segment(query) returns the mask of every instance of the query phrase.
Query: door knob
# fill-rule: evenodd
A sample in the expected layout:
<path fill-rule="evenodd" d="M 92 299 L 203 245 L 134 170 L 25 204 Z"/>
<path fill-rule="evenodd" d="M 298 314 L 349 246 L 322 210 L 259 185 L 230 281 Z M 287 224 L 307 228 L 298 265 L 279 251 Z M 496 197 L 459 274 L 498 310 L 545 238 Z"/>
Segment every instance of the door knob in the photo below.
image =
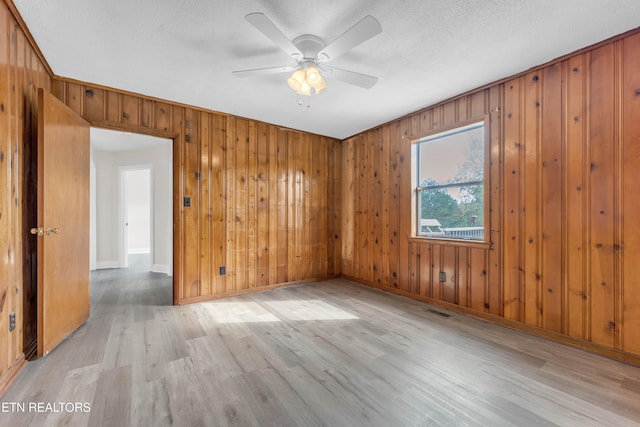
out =
<path fill-rule="evenodd" d="M 47 227 L 46 231 L 45 232 L 47 236 L 50 236 L 52 234 L 60 234 L 60 228 Z"/>
<path fill-rule="evenodd" d="M 35 228 L 31 228 L 30 230 L 30 233 L 34 235 L 42 236 L 44 233 L 43 227 L 39 227 Z"/>

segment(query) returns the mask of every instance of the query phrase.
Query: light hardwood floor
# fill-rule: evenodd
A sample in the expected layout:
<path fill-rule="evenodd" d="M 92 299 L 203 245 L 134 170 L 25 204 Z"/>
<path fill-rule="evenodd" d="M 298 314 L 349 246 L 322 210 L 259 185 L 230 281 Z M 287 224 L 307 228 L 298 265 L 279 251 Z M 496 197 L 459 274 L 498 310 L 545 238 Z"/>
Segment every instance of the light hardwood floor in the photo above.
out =
<path fill-rule="evenodd" d="M 30 362 L 1 399 L 5 405 L 22 403 L 26 410 L 0 413 L 0 426 L 46 425 L 155 426 L 169 425 L 192 426 L 415 426 L 432 425 L 531 426 L 554 425 L 624 426 L 640 424 L 640 368 L 628 365 L 431 306 L 341 280 L 297 286 L 222 300 L 179 307 L 171 307 L 171 282 L 164 275 L 134 271 L 104 270 L 92 274 L 91 319 L 45 358 Z M 29 412 L 28 403 L 88 402 L 91 412 Z"/>

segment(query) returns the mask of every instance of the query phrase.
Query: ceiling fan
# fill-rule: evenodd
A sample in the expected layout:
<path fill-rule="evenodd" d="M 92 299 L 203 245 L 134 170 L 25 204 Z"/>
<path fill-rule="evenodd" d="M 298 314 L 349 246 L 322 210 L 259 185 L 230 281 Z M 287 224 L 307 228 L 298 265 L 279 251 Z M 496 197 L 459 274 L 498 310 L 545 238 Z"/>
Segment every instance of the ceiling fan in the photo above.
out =
<path fill-rule="evenodd" d="M 373 17 L 368 15 L 350 28 L 328 45 L 320 37 L 309 34 L 303 34 L 290 41 L 271 20 L 262 13 L 252 13 L 245 16 L 245 19 L 296 61 L 297 65 L 293 66 L 283 66 L 242 70 L 231 72 L 238 77 L 251 77 L 272 74 L 293 72 L 288 81 L 289 86 L 299 94 L 310 96 L 312 88 L 317 95 L 327 87 L 324 77 L 334 78 L 353 85 L 368 89 L 374 86 L 378 79 L 377 77 L 325 65 L 325 63 L 339 56 L 373 37 L 382 31 L 380 23 Z"/>

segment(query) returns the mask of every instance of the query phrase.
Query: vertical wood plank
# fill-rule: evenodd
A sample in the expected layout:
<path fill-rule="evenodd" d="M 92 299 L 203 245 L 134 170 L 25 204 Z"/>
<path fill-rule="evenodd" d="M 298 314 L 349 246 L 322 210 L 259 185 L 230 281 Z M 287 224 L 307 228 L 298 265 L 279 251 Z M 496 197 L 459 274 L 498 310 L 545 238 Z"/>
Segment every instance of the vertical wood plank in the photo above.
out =
<path fill-rule="evenodd" d="M 566 213 L 565 230 L 566 241 L 565 260 L 565 277 L 567 290 L 565 310 L 566 332 L 569 336 L 585 339 L 585 314 L 589 296 L 585 286 L 585 276 L 584 272 L 587 265 L 585 258 L 587 252 L 585 231 L 586 225 L 584 211 L 585 201 L 585 170 L 589 169 L 585 157 L 585 128 L 588 116 L 585 112 L 586 99 L 585 94 L 586 85 L 584 56 L 568 59 L 565 69 L 566 93 L 566 134 L 564 166 L 565 176 L 565 205 L 564 209 Z"/>
<path fill-rule="evenodd" d="M 313 136 L 311 150 L 311 154 L 308 160 L 313 176 L 310 194 L 311 212 L 317 218 L 314 222 L 314 226 L 310 241 L 311 249 L 311 257 L 313 269 L 310 275 L 314 277 L 327 277 L 328 262 L 328 246 L 332 240 L 326 230 L 330 229 L 328 216 L 329 194 L 323 189 L 328 187 L 329 172 L 328 167 L 328 155 L 326 141 L 317 136 Z"/>
<path fill-rule="evenodd" d="M 256 217 L 256 242 L 255 240 L 257 263 L 257 269 L 256 274 L 257 286 L 265 286 L 269 284 L 269 267 L 270 261 L 269 238 L 269 182 L 271 179 L 268 166 L 269 142 L 269 126 L 260 122 L 257 127 L 256 149 L 257 153 L 257 161 L 255 174 L 256 188 L 256 194 L 255 194 L 257 210 Z"/>
<path fill-rule="evenodd" d="M 85 112 L 84 116 L 89 120 L 100 121 L 104 120 L 105 112 L 105 104 L 107 96 L 105 95 L 104 91 L 100 89 L 86 88 L 84 92 L 84 108 Z"/>
<path fill-rule="evenodd" d="M 226 275 L 220 275 L 220 267 L 226 266 L 226 244 L 227 232 L 226 227 L 227 223 L 226 218 L 226 176 L 225 172 L 226 166 L 226 159 L 225 154 L 227 146 L 226 135 L 226 118 L 218 115 L 212 115 L 212 131 L 210 139 L 211 185 L 211 217 L 212 229 L 210 245 L 211 247 L 212 261 L 211 272 L 214 285 L 212 288 L 212 295 L 220 295 L 224 293 L 226 288 Z M 158 119 L 158 113 L 154 116 Z"/>
<path fill-rule="evenodd" d="M 419 290 L 419 294 L 423 296 L 428 296 L 432 295 L 433 277 L 433 267 L 432 269 L 433 261 L 432 252 L 433 244 L 422 243 L 420 246 L 420 265 L 418 266 L 420 275 Z"/>
<path fill-rule="evenodd" d="M 356 190 L 355 195 L 355 207 L 356 218 L 354 222 L 355 229 L 354 238 L 354 252 L 353 256 L 354 262 L 354 274 L 368 284 L 365 270 L 366 268 L 366 262 L 364 253 L 366 236 L 366 219 L 365 210 L 366 196 L 365 192 Z M 364 187 L 365 172 L 364 167 L 366 166 L 365 159 L 365 149 L 363 145 L 363 136 L 357 136 L 354 140 L 354 163 L 355 172 L 354 174 L 355 188 L 359 189 Z"/>
<path fill-rule="evenodd" d="M 287 253 L 288 256 L 286 265 L 287 269 L 288 280 L 293 281 L 298 280 L 297 272 L 299 251 L 299 245 L 297 229 L 299 226 L 297 214 L 300 201 L 298 173 L 296 161 L 296 154 L 298 146 L 299 134 L 290 132 L 287 136 L 287 161 L 286 165 L 287 171 L 287 245 L 289 249 Z"/>
<path fill-rule="evenodd" d="M 443 268 L 443 258 L 442 260 L 443 249 L 442 245 L 434 244 L 433 243 L 431 253 L 431 271 L 432 273 L 431 278 L 430 297 L 438 300 L 442 300 L 442 290 L 443 284 L 440 280 L 439 274 Z"/>
<path fill-rule="evenodd" d="M 236 205 L 236 152 L 238 144 L 236 122 L 236 118 L 232 117 L 228 117 L 226 127 L 227 131 L 226 138 L 225 163 L 225 179 L 226 221 L 226 257 L 225 292 L 232 292 L 237 290 L 236 279 L 237 264 L 236 261 L 236 229 L 239 218 L 237 214 Z"/>
<path fill-rule="evenodd" d="M 521 136 L 521 79 L 515 79 L 505 83 L 505 92 L 504 155 L 504 201 L 503 240 L 504 256 L 503 260 L 504 276 L 504 316 L 510 319 L 522 321 L 523 315 L 523 286 L 521 250 L 523 245 L 521 228 L 522 202 L 520 193 L 522 176 L 521 170 L 523 142 Z"/>
<path fill-rule="evenodd" d="M 522 122 L 525 145 L 523 180 L 523 226 L 525 242 L 523 251 L 524 267 L 524 284 L 525 294 L 524 321 L 529 324 L 539 326 L 542 307 L 540 299 L 541 282 L 542 278 L 539 271 L 540 205 L 539 195 L 540 191 L 540 165 L 539 152 L 540 137 L 539 133 L 540 119 L 540 74 L 538 70 L 521 77 L 524 87 L 523 105 L 524 117 Z"/>
<path fill-rule="evenodd" d="M 385 126 L 380 129 L 380 137 L 379 146 L 381 162 L 381 182 L 382 188 L 381 197 L 381 229 L 379 233 L 381 242 L 380 286 L 389 287 L 390 255 L 390 210 L 392 207 L 390 204 L 390 175 L 391 171 L 389 154 L 390 150 L 389 143 L 389 126 Z"/>
<path fill-rule="evenodd" d="M 234 162 L 235 182 L 231 184 L 235 186 L 235 197 L 233 201 L 233 207 L 235 222 L 235 237 L 234 241 L 235 263 L 235 278 L 236 290 L 243 290 L 248 288 L 248 266 L 250 253 L 248 247 L 248 212 L 247 208 L 248 204 L 248 156 L 249 134 L 249 120 L 239 119 L 235 120 L 236 139 L 235 157 Z"/>
<path fill-rule="evenodd" d="M 411 121 L 407 119 L 401 120 L 402 128 L 402 136 L 399 141 L 399 151 L 398 164 L 399 170 L 405 172 L 400 174 L 398 185 L 399 183 L 399 210 L 398 235 L 402 242 L 399 247 L 398 266 L 398 278 L 401 289 L 405 289 L 408 281 L 408 267 L 407 263 L 408 255 L 408 246 L 406 243 L 408 237 L 412 235 L 411 212 L 411 176 L 406 171 L 411 171 L 411 150 L 410 131 Z"/>
<path fill-rule="evenodd" d="M 139 97 L 137 97 L 130 95 L 122 95 L 122 116 L 121 123 L 130 126 L 140 126 L 140 105 L 142 101 Z"/>
<path fill-rule="evenodd" d="M 172 129 L 181 129 L 179 134 L 174 141 L 173 160 L 173 185 L 174 189 L 173 200 L 173 223 L 177 230 L 174 234 L 173 249 L 174 276 L 180 285 L 174 286 L 173 299 L 174 304 L 180 303 L 184 298 L 185 263 L 183 250 L 185 239 L 185 223 L 183 202 L 184 198 L 184 176 L 183 171 L 185 170 L 184 133 L 184 110 L 177 107 L 172 107 Z"/>
<path fill-rule="evenodd" d="M 12 227 L 11 220 L 12 203 L 10 189 L 12 185 L 11 178 L 11 165 L 12 159 L 10 124 L 10 115 L 14 106 L 10 91 L 11 73 L 9 65 L 12 46 L 11 20 L 6 7 L 0 7 L 0 20 L 3 30 L 0 34 L 0 139 L 0 188 L 2 192 L 0 196 L 0 251 L 4 254 L 10 254 L 13 250 L 11 234 Z M 0 373 L 5 373 L 17 357 L 12 352 L 9 343 L 11 338 L 8 331 L 8 316 L 2 315 L 0 319 Z M 4 302 L 7 298 L 11 299 L 12 295 L 10 291 L 10 280 L 13 274 L 10 263 L 0 262 L 0 296 Z"/>
<path fill-rule="evenodd" d="M 546 329 L 558 332 L 562 332 L 563 270 L 562 256 L 563 250 L 563 230 L 562 226 L 564 213 L 562 207 L 563 191 L 563 176 L 561 168 L 563 160 L 562 145 L 562 131 L 563 121 L 562 98 L 557 95 L 562 92 L 562 76 L 560 63 L 544 68 L 542 73 L 541 118 L 543 125 L 541 131 L 541 183 L 542 202 L 541 223 L 541 258 L 542 308 L 542 326 Z"/>
<path fill-rule="evenodd" d="M 170 122 L 170 110 L 167 106 L 157 102 L 153 104 L 154 108 L 153 115 L 154 122 L 153 127 L 159 130 L 165 131 L 169 130 Z M 216 115 L 211 116 L 216 119 L 220 116 Z"/>
<path fill-rule="evenodd" d="M 258 232 L 257 225 L 257 211 L 258 207 L 257 196 L 257 187 L 258 183 L 257 176 L 257 125 L 252 120 L 249 124 L 247 146 L 246 160 L 247 164 L 246 169 L 246 190 L 247 194 L 246 215 L 247 220 L 246 225 L 246 236 L 247 240 L 246 253 L 247 283 L 245 287 L 249 289 L 257 287 L 257 283 L 258 263 L 260 255 L 257 245 Z"/>
<path fill-rule="evenodd" d="M 310 198 L 311 194 L 311 188 L 313 179 L 312 168 L 310 164 L 312 135 L 301 135 L 302 149 L 299 158 L 301 160 L 300 171 L 301 186 L 300 187 L 301 201 L 299 214 L 300 222 L 299 232 L 301 233 L 301 251 L 299 259 L 300 267 L 299 277 L 302 279 L 305 277 L 311 277 L 311 267 L 313 264 L 311 257 L 311 236 L 314 230 L 317 226 L 317 219 L 316 212 L 313 211 L 313 205 Z"/>
<path fill-rule="evenodd" d="M 140 105 L 140 127 L 146 128 L 153 127 L 155 120 L 154 121 L 155 103 L 148 99 L 143 99 Z"/>
<path fill-rule="evenodd" d="M 443 127 L 450 127 L 454 125 L 457 121 L 457 101 L 449 101 L 443 105 Z"/>
<path fill-rule="evenodd" d="M 413 242 L 409 242 L 409 284 L 408 291 L 414 293 L 419 293 L 420 282 L 421 248 L 419 243 Z"/>
<path fill-rule="evenodd" d="M 67 92 L 65 98 L 66 105 L 80 115 L 84 115 L 84 89 L 82 85 L 73 85 L 69 84 L 66 86 Z"/>
<path fill-rule="evenodd" d="M 488 176 L 487 189 L 489 200 L 484 202 L 490 204 L 486 210 L 489 223 L 490 240 L 492 244 L 487 254 L 488 271 L 487 284 L 489 310 L 493 315 L 504 316 L 503 304 L 504 295 L 502 275 L 503 267 L 502 230 L 504 206 L 502 194 L 503 184 L 504 151 L 503 146 L 503 114 L 504 94 L 503 85 L 498 85 L 489 89 L 485 105 L 485 115 L 489 115 L 490 119 L 489 159 L 488 172 L 484 172 Z"/>
<path fill-rule="evenodd" d="M 342 143 L 344 156 L 342 164 L 343 176 L 343 194 L 341 222 L 342 236 L 342 271 L 344 275 L 355 278 L 354 272 L 353 259 L 354 233 L 354 219 L 355 212 L 354 197 L 356 193 L 354 184 L 354 177 L 355 173 L 353 161 L 354 157 L 354 146 L 353 139 L 348 139 Z"/>
<path fill-rule="evenodd" d="M 333 196 L 330 210 L 332 214 L 332 229 L 331 234 L 333 251 L 330 263 L 333 267 L 329 274 L 337 275 L 342 273 L 342 241 L 343 231 L 340 220 L 342 209 L 342 204 L 344 203 L 343 194 L 344 171 L 342 168 L 344 151 L 343 144 L 338 141 L 333 141 L 329 143 L 329 149 L 331 161 L 331 181 L 330 185 L 333 189 L 332 194 Z"/>
<path fill-rule="evenodd" d="M 288 164 L 288 151 L 289 147 L 288 142 L 289 134 L 280 128 L 277 133 L 277 162 L 278 178 L 277 182 L 278 218 L 277 232 L 278 244 L 278 256 L 277 279 L 278 283 L 284 283 L 290 281 L 288 271 L 289 251 L 294 249 L 288 247 L 289 222 L 289 203 L 290 205 L 288 179 L 289 181 Z"/>
<path fill-rule="evenodd" d="M 67 93 L 66 82 L 59 80 L 55 80 L 51 82 L 51 93 L 59 99 L 66 104 L 66 95 Z M 5 57 L 9 54 L 5 53 L 2 58 L 3 64 L 6 64 L 9 60 Z M 8 43 L 4 43 L 4 48 L 8 53 Z M 0 19 L 4 19 L 1 15 Z M 5 70 L 6 73 L 6 67 Z"/>
<path fill-rule="evenodd" d="M 457 254 L 458 248 L 456 247 L 447 245 L 442 247 L 442 272 L 444 272 L 446 276 L 446 280 L 441 283 L 441 300 L 455 304 L 459 278 L 457 274 Z"/>
<path fill-rule="evenodd" d="M 470 297 L 469 299 L 471 288 L 470 281 L 471 277 L 470 272 L 470 249 L 462 246 L 458 251 L 458 265 L 457 282 L 458 286 L 457 295 L 457 303 L 464 307 L 469 307 L 470 303 Z"/>
<path fill-rule="evenodd" d="M 488 311 L 488 303 L 485 299 L 486 278 L 487 274 L 486 251 L 482 249 L 470 249 L 471 255 L 470 281 L 471 285 L 470 296 L 470 305 L 472 309 L 480 311 Z"/>
<path fill-rule="evenodd" d="M 106 106 L 105 119 L 110 122 L 116 123 L 120 123 L 122 119 L 122 113 L 121 106 L 122 97 L 119 93 L 108 91 L 106 95 Z M 169 123 L 166 130 L 169 128 Z"/>
<path fill-rule="evenodd" d="M 590 127 L 591 153 L 590 178 L 591 206 L 591 227 L 590 240 L 591 266 L 590 273 L 592 286 L 591 313 L 591 340 L 596 343 L 613 347 L 615 338 L 614 301 L 614 232 L 614 126 L 615 121 L 614 78 L 614 45 L 607 45 L 592 52 L 590 90 L 591 104 Z"/>
<path fill-rule="evenodd" d="M 10 229 L 9 242 L 10 248 L 7 253 L 14 267 L 9 269 L 8 279 L 10 284 L 15 283 L 19 279 L 22 268 L 22 242 L 21 235 L 22 231 L 20 210 L 21 188 L 22 179 L 20 175 L 22 170 L 23 164 L 21 152 L 26 142 L 25 137 L 25 128 L 24 124 L 27 120 L 25 114 L 28 102 L 23 92 L 27 88 L 26 71 L 26 51 L 28 43 L 24 34 L 16 28 L 13 36 L 15 52 L 13 56 L 12 66 L 13 85 L 12 102 L 13 110 L 11 114 L 11 133 L 9 161 L 10 185 L 10 208 L 8 213 L 10 217 Z M 22 337 L 18 329 L 14 329 L 15 333 L 11 333 L 8 344 L 9 354 L 18 356 L 22 349 Z M 9 312 L 15 312 L 17 319 L 21 319 L 21 310 L 17 309 L 22 306 L 17 298 L 8 298 L 5 303 L 5 309 Z M 24 88 L 17 91 L 16 88 Z"/>
<path fill-rule="evenodd" d="M 184 299 L 192 298 L 200 296 L 200 267 L 201 263 L 200 256 L 200 247 L 201 243 L 200 236 L 200 211 L 202 202 L 200 182 L 201 178 L 200 161 L 201 153 L 198 117 L 197 112 L 191 109 L 186 109 L 184 119 L 184 133 L 185 137 L 184 152 L 184 198 L 190 198 L 190 206 L 184 206 L 185 241 L 191 243 L 183 246 L 184 260 Z"/>
<path fill-rule="evenodd" d="M 277 128 L 269 125 L 267 138 L 268 148 L 268 168 L 269 182 L 267 190 L 268 192 L 268 220 L 269 222 L 268 235 L 269 242 L 268 247 L 268 253 L 269 283 L 272 284 L 278 283 L 277 279 L 278 253 L 283 249 L 278 246 L 278 184 L 279 180 L 277 159 L 278 151 L 277 137 L 278 135 Z"/>
<path fill-rule="evenodd" d="M 400 207 L 400 175 L 401 171 L 400 166 L 400 149 L 401 134 L 400 121 L 389 125 L 389 143 L 387 144 L 390 148 L 389 152 L 390 160 L 390 176 L 389 181 L 390 193 L 389 234 L 389 287 L 399 288 L 399 274 L 400 264 L 399 260 L 401 239 L 399 227 Z"/>
<path fill-rule="evenodd" d="M 640 53 L 640 35 L 634 35 L 624 40 L 622 50 L 622 73 L 623 77 L 622 86 L 623 113 L 622 118 L 622 156 L 623 160 L 622 195 L 624 202 L 622 216 L 619 220 L 623 227 L 624 242 L 621 247 L 623 267 L 622 272 L 622 294 L 623 312 L 622 349 L 631 353 L 640 354 L 640 290 L 640 270 L 637 265 L 637 257 L 640 252 L 640 199 L 637 195 L 637 188 L 640 181 L 640 117 Z"/>
<path fill-rule="evenodd" d="M 201 112 L 197 112 L 199 127 L 199 132 L 198 139 L 200 155 L 199 156 L 199 171 L 197 176 L 199 177 L 199 211 L 197 214 L 199 218 L 199 286 L 198 295 L 209 295 L 213 292 L 212 274 L 213 274 L 211 245 L 212 235 L 212 188 L 211 181 L 212 177 L 211 152 L 211 116 Z"/>

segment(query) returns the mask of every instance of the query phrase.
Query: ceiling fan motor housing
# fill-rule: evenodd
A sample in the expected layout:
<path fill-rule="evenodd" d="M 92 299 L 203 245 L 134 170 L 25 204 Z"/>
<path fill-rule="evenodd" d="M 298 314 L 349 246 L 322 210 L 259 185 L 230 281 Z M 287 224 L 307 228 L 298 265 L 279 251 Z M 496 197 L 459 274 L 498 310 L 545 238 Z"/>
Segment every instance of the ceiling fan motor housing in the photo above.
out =
<path fill-rule="evenodd" d="M 295 38 L 292 42 L 297 49 L 302 53 L 303 57 L 298 59 L 299 62 L 303 62 L 308 61 L 314 62 L 321 58 L 317 58 L 318 54 L 326 45 L 324 41 L 319 37 L 314 35 L 308 34 L 304 34 Z"/>

